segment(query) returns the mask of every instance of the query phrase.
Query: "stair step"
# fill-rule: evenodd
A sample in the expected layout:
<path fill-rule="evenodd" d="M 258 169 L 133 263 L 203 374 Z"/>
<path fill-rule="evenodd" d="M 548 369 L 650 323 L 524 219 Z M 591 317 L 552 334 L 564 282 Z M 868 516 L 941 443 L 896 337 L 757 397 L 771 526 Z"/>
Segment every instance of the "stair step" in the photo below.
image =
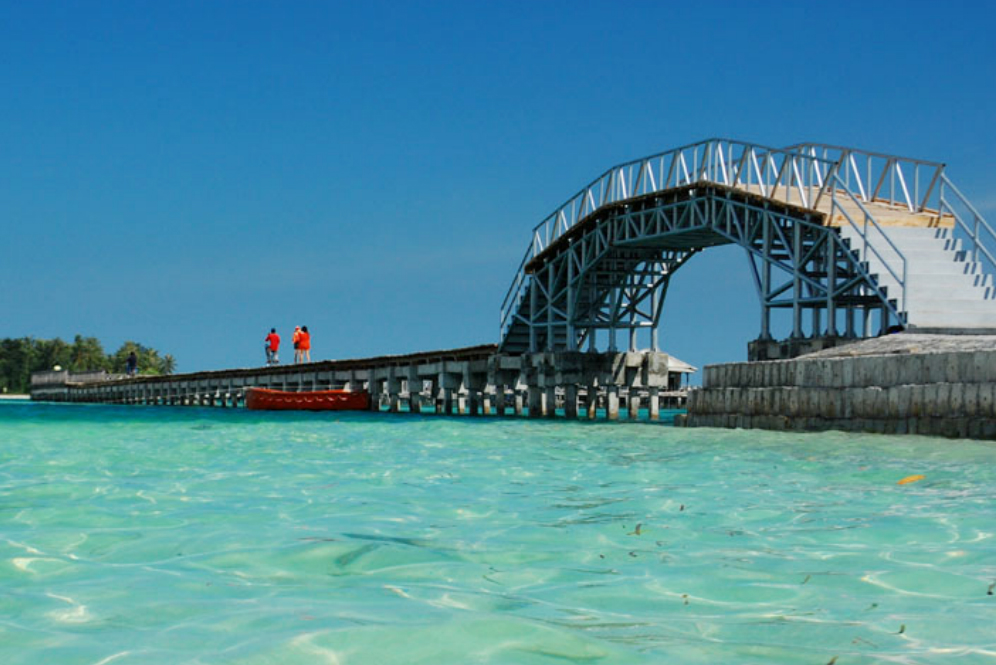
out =
<path fill-rule="evenodd" d="M 978 290 L 977 297 L 986 298 L 986 292 L 993 288 L 993 275 L 953 273 L 931 274 L 912 272 L 907 274 L 906 282 L 910 290 L 953 289 Z M 877 278 L 879 286 L 896 286 L 899 280 L 886 271 L 877 271 L 873 268 L 869 272 Z"/>
<path fill-rule="evenodd" d="M 984 304 L 989 307 L 996 307 L 996 294 L 993 289 L 982 289 L 974 287 L 968 288 L 961 288 L 957 286 L 933 286 L 909 289 L 907 293 L 907 303 L 913 303 L 935 301 L 941 302 L 950 300 L 953 293 L 958 300 Z M 895 283 L 882 285 L 890 296 L 898 297 L 899 291 L 898 287 Z"/>
<path fill-rule="evenodd" d="M 938 310 L 946 308 L 952 311 L 971 312 L 979 312 L 981 313 L 990 312 L 996 315 L 996 304 L 992 301 L 959 298 L 955 299 L 921 299 L 916 297 L 907 300 L 907 304 L 909 311 L 927 311 Z"/>
<path fill-rule="evenodd" d="M 921 327 L 983 327 L 992 328 L 996 327 L 996 312 L 986 313 L 960 312 L 944 309 L 940 310 L 922 310 L 908 313 L 908 322 L 913 325 Z"/>

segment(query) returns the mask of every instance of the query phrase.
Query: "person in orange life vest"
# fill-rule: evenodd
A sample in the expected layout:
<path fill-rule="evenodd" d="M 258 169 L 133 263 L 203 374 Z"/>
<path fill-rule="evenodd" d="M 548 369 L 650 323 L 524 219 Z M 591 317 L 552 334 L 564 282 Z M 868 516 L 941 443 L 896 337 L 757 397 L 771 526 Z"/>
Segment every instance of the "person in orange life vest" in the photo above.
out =
<path fill-rule="evenodd" d="M 311 362 L 310 354 L 311 342 L 310 334 L 306 325 L 301 328 L 301 335 L 299 341 L 299 346 L 301 353 L 301 362 Z"/>
<path fill-rule="evenodd" d="M 279 364 L 278 353 L 280 338 L 278 334 L 276 333 L 275 328 L 271 328 L 270 332 L 265 339 L 265 348 L 267 361 L 267 365 Z"/>
<path fill-rule="evenodd" d="M 301 326 L 296 326 L 293 334 L 292 339 L 294 350 L 294 364 L 301 362 L 302 353 L 300 348 L 301 330 Z"/>

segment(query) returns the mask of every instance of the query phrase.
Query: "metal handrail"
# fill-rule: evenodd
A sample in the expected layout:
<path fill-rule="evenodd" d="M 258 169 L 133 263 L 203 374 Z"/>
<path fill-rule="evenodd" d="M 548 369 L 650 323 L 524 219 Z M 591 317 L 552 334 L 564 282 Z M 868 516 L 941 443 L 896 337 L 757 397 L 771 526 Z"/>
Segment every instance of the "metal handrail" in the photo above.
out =
<path fill-rule="evenodd" d="M 510 324 L 510 319 L 518 305 L 520 300 L 520 292 L 525 280 L 525 267 L 531 257 L 531 250 L 527 250 L 524 256 L 502 303 L 501 310 L 500 327 L 501 339 L 503 339 Z"/>
<path fill-rule="evenodd" d="M 939 213 L 943 214 L 945 210 L 953 217 L 956 223 L 965 233 L 969 237 L 973 263 L 977 262 L 980 253 L 988 260 L 992 269 L 996 270 L 996 259 L 989 247 L 996 248 L 996 232 L 993 228 L 952 182 L 945 175 L 941 176 Z M 972 216 L 972 225 L 967 224 L 944 195 L 944 187 L 949 188 L 954 193 L 958 203 L 962 204 Z"/>
<path fill-rule="evenodd" d="M 939 209 L 938 185 L 944 173 L 945 163 L 904 157 L 834 145 L 814 143 L 801 143 L 786 148 L 836 163 L 848 190 L 860 197 L 864 203 L 881 202 L 904 207 L 912 213 Z M 925 182 L 926 186 L 921 193 L 921 182 Z"/>
<path fill-rule="evenodd" d="M 836 211 L 843 215 L 844 217 L 859 235 L 863 241 L 862 253 L 860 257 L 863 262 L 867 262 L 869 249 L 897 282 L 901 291 L 901 306 L 898 310 L 889 303 L 887 299 L 883 299 L 884 303 L 898 319 L 902 319 L 900 312 L 907 312 L 907 271 L 908 263 L 904 254 L 887 235 L 874 217 L 857 196 L 843 185 L 838 174 L 833 175 L 852 202 L 858 206 L 864 216 L 863 228 L 859 228 L 846 209 L 838 204 L 836 198 L 836 187 L 833 191 L 831 210 L 831 215 Z M 869 244 L 868 237 L 868 221 L 896 253 L 901 263 L 901 278 L 873 244 Z"/>

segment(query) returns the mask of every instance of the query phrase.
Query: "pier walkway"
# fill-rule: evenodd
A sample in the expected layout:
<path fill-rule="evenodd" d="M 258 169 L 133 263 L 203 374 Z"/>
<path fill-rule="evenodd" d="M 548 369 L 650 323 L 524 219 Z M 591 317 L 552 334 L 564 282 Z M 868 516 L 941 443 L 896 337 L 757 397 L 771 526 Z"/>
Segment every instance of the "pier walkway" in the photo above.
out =
<path fill-rule="evenodd" d="M 614 421 L 622 412 L 632 419 L 643 417 L 658 421 L 662 408 L 684 408 L 687 390 L 681 378 L 697 369 L 660 352 L 499 354 L 495 345 L 479 346 L 404 355 L 205 372 L 168 376 L 127 378 L 96 373 L 76 375 L 64 371 L 36 373 L 32 376 L 31 395 L 34 400 L 123 404 L 234 407 L 243 406 L 247 387 L 272 388 L 291 392 L 334 389 L 367 390 L 371 395 L 371 409 L 377 411 L 457 415 L 513 415 L 535 417 L 595 418 L 597 414 Z"/>

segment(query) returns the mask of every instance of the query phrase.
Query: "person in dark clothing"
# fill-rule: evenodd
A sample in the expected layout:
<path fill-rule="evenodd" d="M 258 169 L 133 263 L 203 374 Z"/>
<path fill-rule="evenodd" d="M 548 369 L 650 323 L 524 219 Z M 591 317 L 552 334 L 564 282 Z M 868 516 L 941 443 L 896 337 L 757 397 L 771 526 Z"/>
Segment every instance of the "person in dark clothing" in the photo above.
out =
<path fill-rule="evenodd" d="M 136 353 L 133 350 L 129 355 L 126 361 L 126 372 L 127 376 L 134 377 L 137 373 L 137 367 L 138 361 Z"/>

